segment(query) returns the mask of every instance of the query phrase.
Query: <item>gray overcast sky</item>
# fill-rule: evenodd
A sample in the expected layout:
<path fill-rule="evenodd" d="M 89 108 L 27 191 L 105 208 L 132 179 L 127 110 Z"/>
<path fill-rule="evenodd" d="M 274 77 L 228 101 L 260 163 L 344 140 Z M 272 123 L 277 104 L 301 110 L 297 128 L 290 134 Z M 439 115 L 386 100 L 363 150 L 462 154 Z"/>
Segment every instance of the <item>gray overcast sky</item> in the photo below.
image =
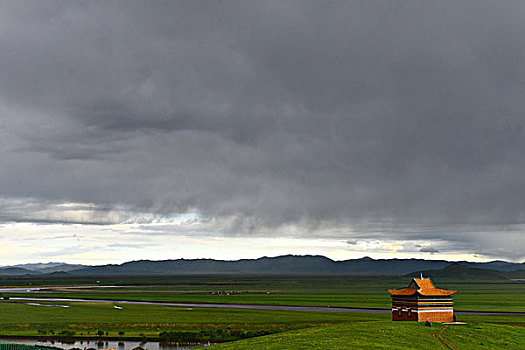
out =
<path fill-rule="evenodd" d="M 245 257 L 246 247 L 219 254 L 229 242 L 277 242 L 276 237 L 290 239 L 277 250 L 258 250 L 255 255 L 287 252 L 323 254 L 341 259 L 362 256 L 491 259 L 524 260 L 525 243 L 525 2 L 519 1 L 59 1 L 0 1 L 0 243 L 16 255 L 10 260 L 89 260 L 91 250 L 102 249 L 120 259 L 158 257 L 160 247 L 198 247 L 192 256 Z M 185 257 L 183 250 L 162 253 L 164 258 Z M 51 239 L 55 248 L 29 249 Z M 73 250 L 87 255 L 71 255 Z"/>

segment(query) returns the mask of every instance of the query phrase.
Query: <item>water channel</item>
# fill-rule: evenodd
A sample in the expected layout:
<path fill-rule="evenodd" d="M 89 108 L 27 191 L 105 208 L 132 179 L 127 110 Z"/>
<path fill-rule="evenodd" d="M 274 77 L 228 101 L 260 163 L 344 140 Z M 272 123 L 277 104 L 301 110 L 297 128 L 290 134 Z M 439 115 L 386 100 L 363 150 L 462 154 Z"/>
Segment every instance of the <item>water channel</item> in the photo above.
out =
<path fill-rule="evenodd" d="M 127 341 L 106 340 L 102 341 L 96 340 L 78 340 L 64 341 L 48 340 L 44 341 L 35 339 L 9 339 L 9 340 L 0 338 L 0 342 L 5 342 L 30 345 L 37 345 L 49 347 L 54 347 L 64 349 L 70 349 L 74 348 L 81 349 L 106 349 L 127 350 L 131 350 L 137 347 L 141 347 L 148 350 L 176 350 L 202 348 L 211 345 L 208 343 L 175 343 L 153 342 Z"/>

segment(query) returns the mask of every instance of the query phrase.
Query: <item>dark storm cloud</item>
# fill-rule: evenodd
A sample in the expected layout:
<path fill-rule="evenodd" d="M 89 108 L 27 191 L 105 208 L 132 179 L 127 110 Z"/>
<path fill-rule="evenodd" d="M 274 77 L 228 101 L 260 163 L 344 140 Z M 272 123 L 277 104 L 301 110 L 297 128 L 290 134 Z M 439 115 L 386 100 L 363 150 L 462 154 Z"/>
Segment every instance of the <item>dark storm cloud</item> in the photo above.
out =
<path fill-rule="evenodd" d="M 439 251 L 439 250 L 435 248 L 430 246 L 431 247 L 423 247 L 418 250 L 421 252 L 427 252 L 432 254 L 440 252 Z"/>
<path fill-rule="evenodd" d="M 298 1 L 234 2 L 193 1 L 189 2 L 27 2 L 9 1 L 0 4 L 0 167 L 1 197 L 11 200 L 37 199 L 45 203 L 71 202 L 164 215 L 196 209 L 207 217 L 237 217 L 232 227 L 239 232 L 297 222 L 314 236 L 320 225 L 348 225 L 400 237 L 411 236 L 410 225 L 428 225 L 439 238 L 453 228 L 460 231 L 453 241 L 466 242 L 497 233 L 505 240 L 507 226 L 525 222 L 525 134 L 525 69 L 524 2 L 460 1 L 424 2 L 417 1 L 315 2 Z M 10 215 L 14 220 L 35 219 L 27 212 Z M 465 224 L 496 229 L 467 232 Z M 121 216 L 93 221 L 112 222 Z"/>

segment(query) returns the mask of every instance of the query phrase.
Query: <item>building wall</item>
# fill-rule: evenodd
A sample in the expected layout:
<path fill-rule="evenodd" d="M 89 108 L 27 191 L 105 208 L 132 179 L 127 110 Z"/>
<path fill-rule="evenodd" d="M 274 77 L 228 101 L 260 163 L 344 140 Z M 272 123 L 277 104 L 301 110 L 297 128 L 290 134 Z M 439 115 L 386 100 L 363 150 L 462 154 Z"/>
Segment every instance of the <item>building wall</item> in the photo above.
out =
<path fill-rule="evenodd" d="M 399 310 L 392 310 L 392 321 L 413 321 L 422 322 L 426 321 L 435 322 L 453 322 L 453 311 L 439 311 L 423 312 L 419 312 L 416 310 L 409 311 L 405 309 L 403 309 L 400 316 Z"/>
<path fill-rule="evenodd" d="M 453 314 L 452 310 L 447 312 L 420 312 L 416 315 L 418 315 L 418 321 L 421 322 L 427 321 L 427 320 L 431 322 L 453 322 Z"/>
<path fill-rule="evenodd" d="M 392 296 L 392 321 L 413 321 L 448 322 L 453 322 L 453 300 L 451 296 L 429 296 L 411 295 L 409 296 Z M 401 314 L 399 311 L 401 308 Z"/>
<path fill-rule="evenodd" d="M 405 309 L 401 311 L 401 317 L 399 314 L 398 310 L 393 310 L 392 313 L 392 320 L 395 321 L 418 321 L 418 317 L 417 313 L 412 311 L 410 313 Z"/>

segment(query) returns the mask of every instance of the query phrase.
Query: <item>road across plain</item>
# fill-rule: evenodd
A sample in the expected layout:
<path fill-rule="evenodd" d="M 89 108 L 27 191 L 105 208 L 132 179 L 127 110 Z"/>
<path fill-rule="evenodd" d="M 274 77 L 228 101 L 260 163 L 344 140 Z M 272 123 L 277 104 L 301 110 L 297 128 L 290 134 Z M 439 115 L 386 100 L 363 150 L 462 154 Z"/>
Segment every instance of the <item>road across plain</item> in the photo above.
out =
<path fill-rule="evenodd" d="M 357 308 L 331 307 L 309 306 L 264 305 L 252 304 L 231 304 L 209 303 L 192 303 L 170 302 L 133 301 L 129 300 L 90 299 L 76 298 L 53 298 L 31 297 L 11 297 L 10 300 L 31 301 L 73 302 L 91 302 L 102 303 L 125 304 L 153 305 L 164 306 L 194 308 L 244 309 L 261 310 L 294 311 L 323 312 L 342 312 L 365 313 L 391 313 L 391 309 Z M 493 312 L 471 311 L 456 311 L 455 313 L 459 315 L 525 315 L 525 312 Z"/>

